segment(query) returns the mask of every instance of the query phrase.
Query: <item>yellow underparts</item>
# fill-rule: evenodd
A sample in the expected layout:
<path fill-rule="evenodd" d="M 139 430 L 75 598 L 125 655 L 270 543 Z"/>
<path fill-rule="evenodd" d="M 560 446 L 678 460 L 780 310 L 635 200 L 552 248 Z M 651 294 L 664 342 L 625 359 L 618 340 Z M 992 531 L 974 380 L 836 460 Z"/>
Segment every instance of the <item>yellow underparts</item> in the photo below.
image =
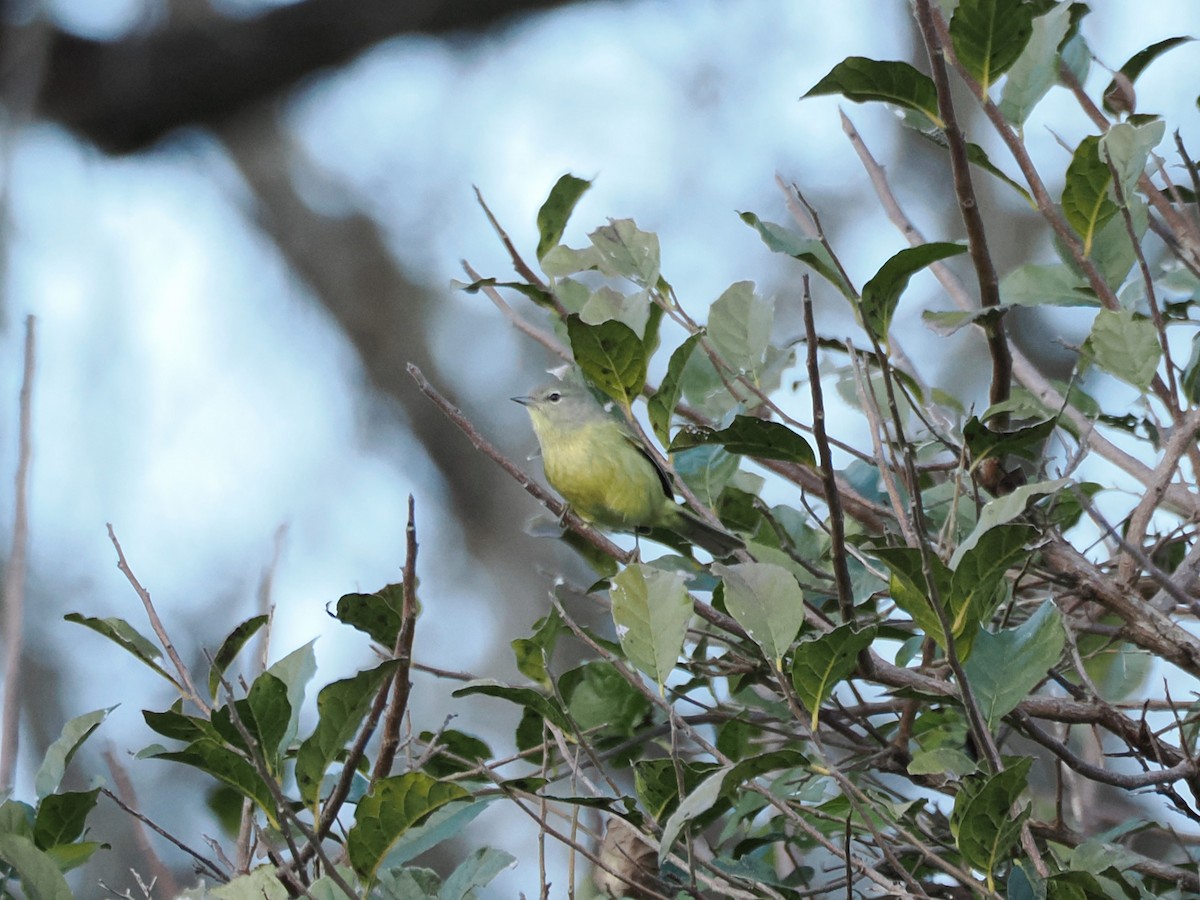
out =
<path fill-rule="evenodd" d="M 557 430 L 551 441 L 542 440 L 543 465 L 547 479 L 554 488 L 582 518 L 610 527 L 631 529 L 662 524 L 674 511 L 674 500 L 666 496 L 658 471 L 650 460 L 617 429 L 607 423 L 595 423 L 569 431 Z"/>

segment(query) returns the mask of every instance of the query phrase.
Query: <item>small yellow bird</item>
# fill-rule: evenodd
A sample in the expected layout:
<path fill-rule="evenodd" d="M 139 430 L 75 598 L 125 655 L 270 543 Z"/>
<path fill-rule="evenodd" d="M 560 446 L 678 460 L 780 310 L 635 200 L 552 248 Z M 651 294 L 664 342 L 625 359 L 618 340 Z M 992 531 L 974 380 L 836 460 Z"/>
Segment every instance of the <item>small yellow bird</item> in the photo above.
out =
<path fill-rule="evenodd" d="M 541 448 L 546 479 L 582 519 L 614 530 L 635 531 L 657 527 L 666 528 L 717 557 L 724 557 L 745 546 L 742 540 L 697 518 L 675 501 L 667 475 L 641 445 L 626 424 L 608 413 L 582 384 L 566 382 L 541 387 L 529 396 L 511 398 L 526 407 Z"/>

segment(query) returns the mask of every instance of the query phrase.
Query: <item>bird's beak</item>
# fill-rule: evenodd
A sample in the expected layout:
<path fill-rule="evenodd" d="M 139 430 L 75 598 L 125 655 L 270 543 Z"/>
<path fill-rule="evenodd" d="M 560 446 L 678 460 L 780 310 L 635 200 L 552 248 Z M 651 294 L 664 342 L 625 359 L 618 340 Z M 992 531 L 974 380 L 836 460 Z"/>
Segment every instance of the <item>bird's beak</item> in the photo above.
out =
<path fill-rule="evenodd" d="M 534 398 L 530 396 L 521 396 L 519 397 L 515 397 L 509 398 L 514 402 L 526 406 L 532 405 L 534 401 Z"/>

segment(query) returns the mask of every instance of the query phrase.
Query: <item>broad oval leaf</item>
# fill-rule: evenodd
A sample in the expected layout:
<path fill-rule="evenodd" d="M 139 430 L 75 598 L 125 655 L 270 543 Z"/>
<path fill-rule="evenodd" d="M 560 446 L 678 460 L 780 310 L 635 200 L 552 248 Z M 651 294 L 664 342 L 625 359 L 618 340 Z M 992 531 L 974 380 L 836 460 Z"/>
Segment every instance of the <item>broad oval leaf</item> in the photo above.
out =
<path fill-rule="evenodd" d="M 357 873 L 369 882 L 374 879 L 376 871 L 390 849 L 408 829 L 418 824 L 435 811 L 452 802 L 469 798 L 469 792 L 457 784 L 439 781 L 422 772 L 416 771 L 379 780 L 371 793 L 360 801 L 355 811 L 355 822 L 346 838 L 349 861 Z"/>
<path fill-rule="evenodd" d="M 944 125 L 938 112 L 936 90 L 932 80 L 908 63 L 899 61 L 879 61 L 863 57 L 851 56 L 839 63 L 802 97 L 839 94 L 854 102 L 882 101 L 922 113 L 939 128 Z"/>
<path fill-rule="evenodd" d="M 1100 229 L 1119 212 L 1119 208 L 1110 196 L 1112 188 L 1112 174 L 1107 164 L 1100 156 L 1100 137 L 1091 134 L 1080 142 L 1068 167 L 1061 201 L 1064 214 L 1068 222 L 1083 240 L 1085 254 L 1090 254 L 1093 242 Z"/>
<path fill-rule="evenodd" d="M 1057 663 L 1065 643 L 1065 634 L 1060 615 L 1052 601 L 1047 600 L 1028 620 L 1017 628 L 993 633 L 981 630 L 974 643 L 974 651 L 964 667 L 971 689 L 989 727 L 993 728 L 1027 696 L 1033 688 L 1047 677 L 1047 670 Z"/>
<path fill-rule="evenodd" d="M 587 324 L 577 314 L 567 317 L 567 330 L 575 361 L 590 382 L 611 398 L 626 407 L 639 395 L 645 382 L 648 360 L 645 347 L 640 337 L 626 324 L 613 320 L 594 325 Z"/>
<path fill-rule="evenodd" d="M 613 619 L 621 645 L 629 659 L 635 666 L 662 686 L 674 669 L 683 646 L 688 623 L 693 613 L 693 604 L 686 588 L 687 576 L 682 572 L 669 572 L 638 563 L 627 567 L 612 579 L 611 595 Z"/>
<path fill-rule="evenodd" d="M 706 445 L 722 445 L 729 453 L 810 465 L 815 465 L 815 455 L 806 440 L 786 425 L 750 416 L 738 415 L 728 427 L 719 431 L 700 427 L 691 427 L 680 430 L 670 445 L 670 453 Z"/>
<path fill-rule="evenodd" d="M 536 254 L 539 261 L 543 259 L 549 251 L 560 242 L 567 223 L 578 201 L 593 183 L 569 174 L 564 174 L 558 180 L 538 212 L 536 221 L 539 233 L 539 239 Z"/>
<path fill-rule="evenodd" d="M 1023 0 L 961 0 L 952 16 L 949 29 L 955 53 L 959 61 L 979 84 L 982 95 L 986 95 L 994 82 L 1019 59 L 1033 32 L 1034 5 Z"/>
<path fill-rule="evenodd" d="M 934 262 L 967 252 L 967 246 L 956 243 L 936 242 L 903 249 L 882 265 L 874 277 L 864 285 L 862 296 L 862 315 L 864 323 L 881 342 L 886 342 L 891 320 L 903 292 L 914 274 Z"/>
<path fill-rule="evenodd" d="M 762 650 L 765 656 L 779 669 L 783 658 L 797 635 L 805 617 L 804 594 L 793 574 L 783 567 L 770 563 L 750 562 L 729 566 L 714 564 L 711 569 L 723 582 L 726 608 Z"/>

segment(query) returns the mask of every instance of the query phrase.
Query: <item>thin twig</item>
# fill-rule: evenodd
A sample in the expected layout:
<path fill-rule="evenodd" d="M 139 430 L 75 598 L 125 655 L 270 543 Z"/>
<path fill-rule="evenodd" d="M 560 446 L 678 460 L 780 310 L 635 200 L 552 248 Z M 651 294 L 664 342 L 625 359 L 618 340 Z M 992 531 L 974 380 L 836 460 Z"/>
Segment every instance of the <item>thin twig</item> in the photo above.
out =
<path fill-rule="evenodd" d="M 229 879 L 229 874 L 218 866 L 215 862 L 194 850 L 163 829 L 142 813 L 126 803 L 115 793 L 107 788 L 101 787 L 100 792 L 110 799 L 121 809 L 141 822 L 185 853 L 195 859 L 199 865 L 221 883 L 227 883 Z"/>
<path fill-rule="evenodd" d="M 393 687 L 372 778 L 373 783 L 390 772 L 400 741 L 400 724 L 407 711 L 411 688 L 410 669 L 417 614 L 416 591 L 416 565 L 418 549 L 415 521 L 415 502 L 411 493 L 408 498 L 408 515 L 406 527 L 406 555 L 403 571 L 401 621 L 393 650 L 394 658 L 399 660 L 393 679 Z"/>
<path fill-rule="evenodd" d="M 139 854 L 153 874 L 154 881 L 162 887 L 162 891 L 165 896 L 174 897 L 179 895 L 180 889 L 170 869 L 156 852 L 145 831 L 143 818 L 134 816 L 133 838 Z M 136 792 L 125 768 L 110 746 L 104 749 L 102 754 L 111 775 L 116 792 L 126 798 L 129 807 L 137 807 Z"/>
<path fill-rule="evenodd" d="M 109 537 L 118 555 L 118 567 L 132 586 L 143 604 L 152 628 L 159 639 L 164 650 L 173 663 L 182 683 L 186 697 L 206 714 L 211 712 L 211 707 L 201 696 L 195 687 L 188 668 L 178 653 L 155 608 L 149 592 L 139 582 L 128 563 L 111 523 L 107 523 L 107 528 Z"/>
<path fill-rule="evenodd" d="M 812 298 L 809 287 L 809 276 L 805 274 L 802 281 L 802 305 L 807 347 L 806 361 L 813 407 L 813 429 L 818 449 L 820 468 L 825 484 L 826 501 L 829 511 L 831 543 L 831 557 L 838 597 L 839 610 L 843 623 L 854 622 L 854 600 L 852 582 L 846 558 L 845 524 L 830 446 L 826 432 L 826 418 L 818 357 L 818 342 L 814 319 Z"/>
<path fill-rule="evenodd" d="M 23 652 L 25 585 L 29 536 L 28 523 L 28 485 L 32 452 L 31 437 L 31 414 L 33 381 L 35 373 L 36 319 L 30 314 L 26 319 L 23 374 L 19 397 L 18 464 L 15 476 L 12 549 L 5 571 L 3 601 L 4 605 L 5 649 L 3 713 L 3 731 L 0 737 L 0 795 L 12 789 L 19 750 L 21 703 L 21 683 Z"/>

